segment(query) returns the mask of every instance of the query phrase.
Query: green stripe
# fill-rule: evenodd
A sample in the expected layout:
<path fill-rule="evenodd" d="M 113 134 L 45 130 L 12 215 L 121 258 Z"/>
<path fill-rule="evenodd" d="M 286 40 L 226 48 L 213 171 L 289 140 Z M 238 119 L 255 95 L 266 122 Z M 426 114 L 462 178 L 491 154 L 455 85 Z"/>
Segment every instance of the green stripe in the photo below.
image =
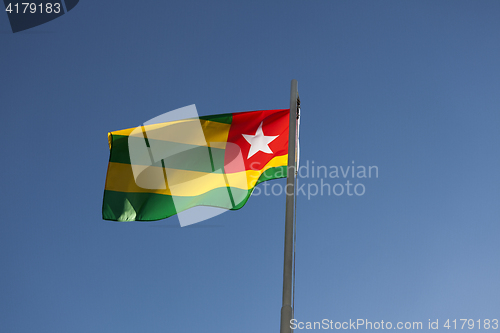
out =
<path fill-rule="evenodd" d="M 174 199 L 169 195 L 164 195 L 153 193 L 142 193 L 120 192 L 105 190 L 104 195 L 102 212 L 104 220 L 123 221 L 151 221 L 163 219 L 174 215 L 189 208 L 201 205 L 219 207 L 234 210 L 240 209 L 245 205 L 253 190 L 247 190 L 231 188 L 231 196 L 236 204 L 231 204 L 232 200 L 228 201 L 228 188 L 217 188 L 200 196 L 190 197 L 176 197 L 174 207 Z M 267 170 L 259 179 L 257 184 L 267 180 L 286 177 L 286 167 L 277 167 Z"/>
<path fill-rule="evenodd" d="M 154 140 L 149 139 L 149 144 L 158 150 L 172 152 L 178 151 L 181 152 L 164 159 L 165 167 L 168 168 L 204 172 L 210 172 L 221 173 L 224 166 L 225 149 L 203 147 L 180 143 L 166 141 Z M 145 141 L 141 138 L 117 135 L 112 135 L 112 146 L 110 154 L 110 162 L 131 164 L 129 152 L 129 140 Z M 144 155 L 141 161 L 134 161 L 136 165 L 151 165 L 148 153 Z"/>
<path fill-rule="evenodd" d="M 205 172 L 214 172 L 219 173 L 224 165 L 224 149 L 210 147 L 210 153 L 208 147 L 203 147 L 181 143 L 148 139 L 146 143 L 148 147 L 154 147 L 155 151 L 180 152 L 165 159 L 165 166 L 168 168 Z M 129 153 L 129 139 L 135 147 L 135 143 L 139 147 L 143 144 L 144 138 L 132 137 L 112 134 L 111 137 L 112 142 L 109 162 L 131 164 Z M 232 120 L 232 113 L 213 115 L 199 117 L 199 119 L 226 124 L 231 124 Z M 146 153 L 143 157 L 144 161 L 137 163 L 134 159 L 134 164 L 141 165 L 152 165 Z M 209 154 L 211 154 L 213 166 L 209 161 Z"/>
<path fill-rule="evenodd" d="M 232 113 L 225 113 L 227 114 L 223 114 L 204 116 L 200 116 L 199 119 L 206 120 L 208 120 L 221 123 L 230 124 L 232 123 Z"/>
<path fill-rule="evenodd" d="M 256 183 L 256 185 L 257 185 L 265 181 L 274 179 L 285 178 L 287 177 L 287 167 L 285 166 L 281 166 L 279 167 L 274 167 L 267 170 L 261 175 Z"/>
<path fill-rule="evenodd" d="M 118 192 L 105 190 L 104 194 L 103 209 L 103 219 L 117 221 L 151 221 L 163 219 L 172 216 L 189 208 L 197 206 L 208 206 L 217 207 L 234 210 L 241 208 L 246 202 L 251 194 L 251 190 L 245 190 L 234 188 L 230 189 L 233 196 L 237 194 L 240 198 L 238 205 L 233 206 L 229 198 L 227 188 L 218 188 L 208 192 L 203 195 L 194 197 L 176 197 L 174 206 L 174 198 L 169 195 L 164 195 L 153 193 L 144 193 Z"/>

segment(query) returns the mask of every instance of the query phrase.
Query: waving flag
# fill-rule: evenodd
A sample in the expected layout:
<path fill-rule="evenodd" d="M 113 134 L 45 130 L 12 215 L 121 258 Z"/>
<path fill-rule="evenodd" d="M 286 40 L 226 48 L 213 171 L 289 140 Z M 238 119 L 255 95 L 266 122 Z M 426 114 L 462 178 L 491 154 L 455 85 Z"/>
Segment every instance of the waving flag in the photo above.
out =
<path fill-rule="evenodd" d="M 163 219 L 197 206 L 207 206 L 233 210 L 240 209 L 247 201 L 256 185 L 267 180 L 287 177 L 289 109 L 280 109 L 215 115 L 142 126 L 109 133 L 110 155 L 103 202 L 103 219 L 118 221 L 149 221 Z"/>

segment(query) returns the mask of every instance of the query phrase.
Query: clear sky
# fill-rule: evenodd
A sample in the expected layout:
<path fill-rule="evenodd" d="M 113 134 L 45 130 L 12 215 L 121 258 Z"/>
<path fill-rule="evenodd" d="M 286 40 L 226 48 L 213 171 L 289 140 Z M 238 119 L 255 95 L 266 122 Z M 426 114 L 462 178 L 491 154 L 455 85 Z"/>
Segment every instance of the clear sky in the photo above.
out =
<path fill-rule="evenodd" d="M 132 127 L 170 110 L 195 103 L 201 115 L 289 107 L 290 80 L 297 78 L 302 107 L 301 132 L 301 164 L 332 166 L 378 166 L 378 178 L 325 178 L 324 184 L 363 183 L 364 195 L 299 195 L 297 205 L 297 239 L 295 317 L 300 321 L 366 319 L 373 322 L 422 322 L 426 331 L 429 320 L 439 320 L 440 332 L 446 319 L 474 319 L 500 319 L 500 1 L 165 1 L 145 2 L 129 1 L 81 1 L 71 12 L 49 23 L 13 35 L 6 14 L 0 14 L 0 82 L 2 174 L 0 240 L 0 331 L 10 333 L 131 332 L 278 332 L 281 308 L 285 196 L 253 196 L 243 209 L 182 229 L 175 218 L 154 222 L 113 222 L 101 220 L 101 205 L 109 154 L 107 132 Z M 322 179 L 309 177 L 298 180 L 312 190 Z"/>

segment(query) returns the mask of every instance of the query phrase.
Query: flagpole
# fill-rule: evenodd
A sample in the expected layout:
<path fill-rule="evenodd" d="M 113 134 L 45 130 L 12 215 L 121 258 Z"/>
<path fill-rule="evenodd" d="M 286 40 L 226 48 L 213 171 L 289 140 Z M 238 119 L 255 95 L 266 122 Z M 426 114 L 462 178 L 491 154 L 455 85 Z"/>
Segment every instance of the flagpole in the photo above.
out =
<path fill-rule="evenodd" d="M 292 297 L 293 260 L 293 245 L 294 225 L 293 221 L 294 217 L 295 183 L 296 161 L 296 134 L 298 98 L 298 83 L 294 78 L 291 82 L 290 105 L 289 130 L 288 157 L 288 167 L 286 191 L 285 237 L 284 246 L 284 258 L 283 281 L 283 295 L 281 313 L 281 318 L 280 333 L 292 333 L 290 322 L 293 318 Z"/>

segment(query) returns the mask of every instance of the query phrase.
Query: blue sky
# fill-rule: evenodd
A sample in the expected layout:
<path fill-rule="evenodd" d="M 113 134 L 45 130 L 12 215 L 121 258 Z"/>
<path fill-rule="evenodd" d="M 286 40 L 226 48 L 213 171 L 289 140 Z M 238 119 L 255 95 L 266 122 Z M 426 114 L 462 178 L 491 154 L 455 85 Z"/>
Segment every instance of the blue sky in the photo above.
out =
<path fill-rule="evenodd" d="M 229 212 L 191 227 L 180 228 L 175 218 L 149 223 L 120 223 L 101 220 L 101 203 L 109 154 L 107 132 L 136 126 L 165 112 L 194 103 L 201 115 L 289 107 L 290 79 L 298 79 L 302 109 L 301 132 L 301 163 L 330 166 L 378 166 L 378 179 L 324 179 L 329 183 L 362 183 L 367 190 L 363 196 L 298 196 L 295 316 L 299 321 L 366 319 L 373 322 L 405 322 L 439 320 L 440 332 L 446 319 L 500 319 L 500 175 L 498 171 L 500 135 L 500 3 L 496 1 L 228 1 L 138 2 L 126 0 L 95 3 L 81 1 L 71 12 L 49 23 L 13 35 L 6 14 L 0 16 L 0 95 L 2 115 L 2 175 L 0 239 L 0 332 L 278 332 L 281 303 L 285 196 L 254 196 L 241 211 Z M 319 184 L 320 179 L 302 178 L 302 184 Z"/>

